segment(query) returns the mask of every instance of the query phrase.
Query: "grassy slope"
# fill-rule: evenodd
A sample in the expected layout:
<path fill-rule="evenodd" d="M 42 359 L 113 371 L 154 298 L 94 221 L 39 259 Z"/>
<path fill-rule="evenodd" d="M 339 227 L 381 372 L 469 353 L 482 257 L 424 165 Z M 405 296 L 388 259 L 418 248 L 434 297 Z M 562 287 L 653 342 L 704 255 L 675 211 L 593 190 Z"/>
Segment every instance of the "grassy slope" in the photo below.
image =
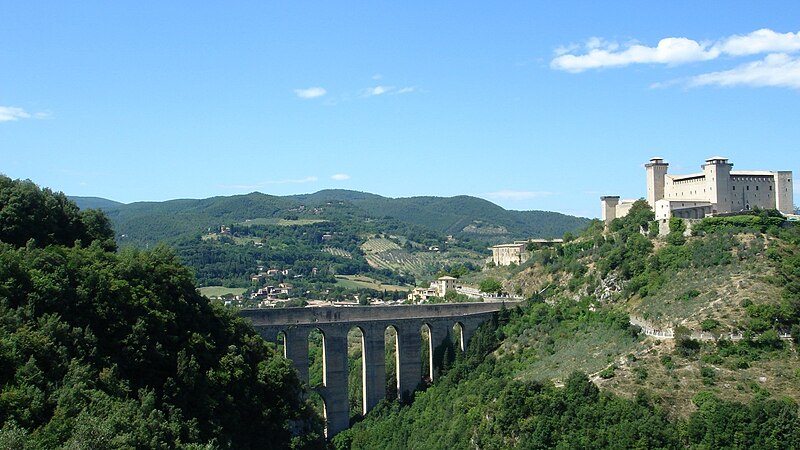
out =
<path fill-rule="evenodd" d="M 786 340 L 784 349 L 764 352 L 743 366 L 736 357 L 718 358 L 716 345 L 710 342 L 703 344 L 698 354 L 686 358 L 675 352 L 674 340 L 642 339 L 638 341 L 620 339 L 619 333 L 602 326 L 572 334 L 565 323 L 551 336 L 538 336 L 529 331 L 506 341 L 497 352 L 502 356 L 511 348 L 524 347 L 524 351 L 514 356 L 520 369 L 517 376 L 560 381 L 573 370 L 580 370 L 592 375 L 596 383 L 604 389 L 631 398 L 639 389 L 653 393 L 675 415 L 684 417 L 696 409 L 691 400 L 698 391 L 706 390 L 715 393 L 719 398 L 747 402 L 767 393 L 776 398 L 787 397 L 800 401 L 800 358 L 792 343 Z M 723 333 L 742 328 L 749 320 L 742 303 L 746 298 L 757 304 L 774 304 L 781 299 L 781 288 L 770 281 L 775 271 L 766 255 L 766 248 L 739 254 L 730 264 L 669 272 L 665 282 L 656 292 L 643 298 L 637 295 L 604 306 L 595 301 L 597 307 L 613 308 L 647 319 L 656 326 L 666 328 L 679 325 L 698 332 L 704 319 L 714 319 L 720 324 L 713 332 Z M 548 283 L 553 283 L 567 296 L 578 298 L 587 292 L 579 289 L 571 293 L 566 285 L 570 278 L 569 274 L 546 274 L 537 264 L 521 272 L 511 283 L 519 285 L 530 295 Z M 613 378 L 605 379 L 598 376 L 599 371 L 610 366 L 615 367 Z M 541 342 L 549 337 L 555 340 L 554 347 L 543 353 Z M 712 370 L 715 374 L 711 382 L 700 374 L 703 368 Z M 672 358 L 674 367 L 668 369 L 662 361 L 663 356 Z M 754 235 L 739 235 L 738 240 L 753 243 Z M 700 292 L 696 297 L 681 295 L 693 290 Z M 773 238 L 766 246 L 776 244 Z"/>

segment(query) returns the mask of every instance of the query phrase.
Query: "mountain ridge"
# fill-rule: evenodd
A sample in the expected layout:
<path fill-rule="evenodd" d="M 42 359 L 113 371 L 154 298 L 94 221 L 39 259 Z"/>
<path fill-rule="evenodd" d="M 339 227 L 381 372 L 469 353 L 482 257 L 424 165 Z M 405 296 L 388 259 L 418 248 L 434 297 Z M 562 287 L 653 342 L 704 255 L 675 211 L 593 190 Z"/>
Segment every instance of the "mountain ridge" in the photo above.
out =
<path fill-rule="evenodd" d="M 139 202 L 124 204 L 111 201 L 104 203 L 97 197 L 69 197 L 83 209 L 98 207 L 107 213 L 113 222 L 118 235 L 147 234 L 159 240 L 173 238 L 185 233 L 204 230 L 229 222 L 236 222 L 257 218 L 276 218 L 290 215 L 332 220 L 344 217 L 368 220 L 377 219 L 391 219 L 418 226 L 447 235 L 478 235 L 490 242 L 539 237 L 559 237 L 566 232 L 572 232 L 589 224 L 589 219 L 548 211 L 527 211 L 507 210 L 485 199 L 464 195 L 449 197 L 425 196 L 391 198 L 365 192 L 331 189 L 308 194 L 277 196 L 256 192 L 231 196 L 218 196 L 201 199 L 178 199 L 159 202 Z"/>

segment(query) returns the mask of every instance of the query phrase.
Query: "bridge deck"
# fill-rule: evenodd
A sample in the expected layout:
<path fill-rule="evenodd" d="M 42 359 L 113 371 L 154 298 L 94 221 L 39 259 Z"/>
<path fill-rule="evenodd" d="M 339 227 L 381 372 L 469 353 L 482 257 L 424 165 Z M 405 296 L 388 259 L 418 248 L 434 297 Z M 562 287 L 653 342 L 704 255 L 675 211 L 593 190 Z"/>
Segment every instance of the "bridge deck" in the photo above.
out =
<path fill-rule="evenodd" d="M 387 321 L 402 319 L 419 319 L 454 318 L 489 313 L 516 306 L 521 301 L 502 301 L 498 302 L 484 302 L 449 304 L 409 305 L 387 306 L 318 307 L 294 308 L 242 309 L 239 314 L 248 319 L 257 327 L 288 325 L 308 325 L 337 323 Z"/>

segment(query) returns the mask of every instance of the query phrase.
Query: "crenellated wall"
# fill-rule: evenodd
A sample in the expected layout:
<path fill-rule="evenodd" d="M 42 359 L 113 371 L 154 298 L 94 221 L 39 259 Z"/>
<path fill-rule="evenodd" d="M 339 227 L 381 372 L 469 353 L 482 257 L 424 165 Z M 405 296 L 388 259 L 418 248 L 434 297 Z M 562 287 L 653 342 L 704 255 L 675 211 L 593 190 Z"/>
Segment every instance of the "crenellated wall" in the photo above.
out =
<path fill-rule="evenodd" d="M 421 355 L 421 329 L 426 325 L 430 334 L 429 362 L 430 372 L 426 375 L 432 380 L 435 375 L 434 350 L 446 339 L 450 339 L 455 323 L 460 324 L 462 334 L 459 338 L 462 351 L 466 351 L 470 338 L 479 326 L 502 308 L 516 306 L 519 301 L 499 302 L 393 306 L 389 307 L 369 306 L 241 310 L 240 315 L 250 320 L 256 329 L 266 340 L 276 342 L 283 332 L 285 357 L 291 360 L 301 379 L 308 384 L 309 378 L 308 337 L 312 330 L 319 329 L 323 336 L 323 385 L 317 389 L 325 404 L 328 437 L 349 427 L 347 334 L 354 327 L 358 327 L 362 335 L 362 386 L 363 395 L 362 410 L 364 415 L 385 397 L 386 370 L 385 365 L 385 331 L 392 326 L 396 331 L 396 347 L 397 389 L 400 399 L 409 399 L 423 379 Z"/>

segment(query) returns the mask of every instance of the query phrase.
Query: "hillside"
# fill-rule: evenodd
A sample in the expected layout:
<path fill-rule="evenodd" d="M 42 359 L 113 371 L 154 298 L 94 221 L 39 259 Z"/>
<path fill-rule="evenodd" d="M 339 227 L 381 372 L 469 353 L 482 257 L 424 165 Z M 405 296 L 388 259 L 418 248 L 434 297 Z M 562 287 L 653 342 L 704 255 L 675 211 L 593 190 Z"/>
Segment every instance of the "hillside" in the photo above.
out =
<path fill-rule="evenodd" d="M 81 209 L 98 209 L 102 210 L 111 209 L 121 206 L 123 203 L 99 197 L 90 197 L 68 196 L 68 199 L 76 204 Z"/>
<path fill-rule="evenodd" d="M 443 235 L 464 235 L 468 237 L 478 237 L 488 242 L 497 242 L 535 237 L 560 237 L 566 232 L 574 232 L 587 225 L 589 220 L 553 212 L 535 211 L 508 211 L 488 201 L 469 196 L 390 198 L 361 192 L 342 190 L 325 190 L 312 194 L 278 197 L 259 193 L 197 200 L 174 200 L 163 202 L 141 202 L 129 204 L 108 204 L 102 206 L 112 220 L 118 237 L 122 235 L 136 245 L 174 238 L 183 234 L 204 231 L 222 224 L 250 219 L 290 216 L 311 217 L 333 220 L 352 219 L 366 220 L 393 219 L 401 224 L 414 225 Z M 97 201 L 76 197 L 79 206 L 97 205 Z"/>
<path fill-rule="evenodd" d="M 446 376 L 427 388 L 408 406 L 387 402 L 333 442 L 341 448 L 687 448 L 795 448 L 800 445 L 800 358 L 797 347 L 800 328 L 800 229 L 767 212 L 721 219 L 707 219 L 695 225 L 693 235 L 685 236 L 682 222 L 673 220 L 668 237 L 639 232 L 652 226 L 652 211 L 640 201 L 627 218 L 614 221 L 606 232 L 597 222 L 576 240 L 554 247 L 530 248 L 531 259 L 519 267 L 493 269 L 490 276 L 504 276 L 506 291 L 523 291 L 529 299 L 526 307 L 506 312 L 476 336 L 466 356 L 458 357 Z M 629 319 L 672 334 L 667 338 L 650 337 Z"/>
<path fill-rule="evenodd" d="M 62 194 L 39 188 L 32 183 L 0 177 L 0 449 L 110 448 L 323 448 L 322 423 L 304 399 L 304 390 L 291 366 L 243 320 L 198 294 L 191 272 L 181 265 L 173 252 L 162 245 L 146 252 L 129 248 L 116 253 L 109 222 L 94 210 L 81 211 Z"/>

